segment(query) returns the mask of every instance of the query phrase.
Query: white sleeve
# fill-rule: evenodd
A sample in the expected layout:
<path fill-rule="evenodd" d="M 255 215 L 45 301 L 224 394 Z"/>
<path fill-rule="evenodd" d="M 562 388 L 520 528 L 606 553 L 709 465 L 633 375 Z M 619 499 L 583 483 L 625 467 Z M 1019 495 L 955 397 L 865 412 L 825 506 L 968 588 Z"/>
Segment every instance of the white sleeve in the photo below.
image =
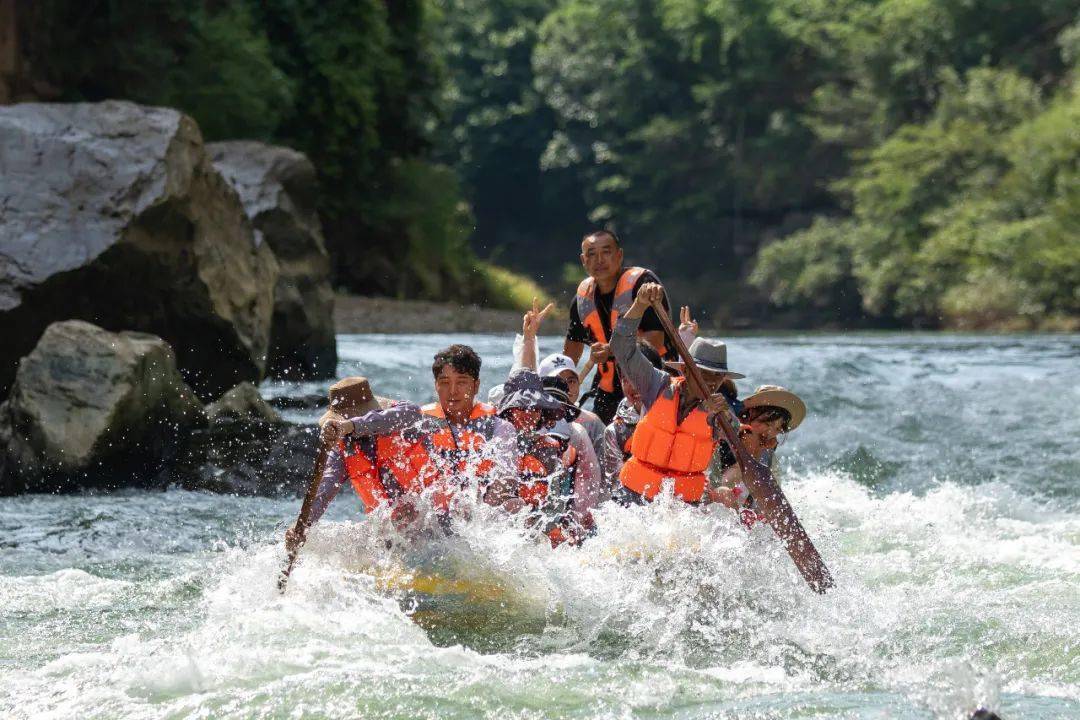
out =
<path fill-rule="evenodd" d="M 513 364 L 510 372 L 525 367 L 523 363 L 523 357 L 525 346 L 525 339 L 523 335 L 519 333 L 515 336 L 513 344 Z M 528 369 L 537 370 L 535 363 L 539 362 L 539 354 L 538 339 L 533 337 L 533 352 L 534 364 Z"/>

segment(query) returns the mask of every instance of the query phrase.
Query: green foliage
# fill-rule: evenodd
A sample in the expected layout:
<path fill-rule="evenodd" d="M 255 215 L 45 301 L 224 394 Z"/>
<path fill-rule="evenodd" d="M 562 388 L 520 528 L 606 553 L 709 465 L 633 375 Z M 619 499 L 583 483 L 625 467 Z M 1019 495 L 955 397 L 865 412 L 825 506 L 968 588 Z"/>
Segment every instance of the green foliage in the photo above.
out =
<path fill-rule="evenodd" d="M 540 161 L 547 168 L 570 168 L 582 179 L 591 222 L 613 226 L 630 242 L 635 260 L 660 262 L 668 273 L 689 273 L 701 266 L 702 256 L 731 273 L 750 250 L 759 224 L 820 200 L 824 191 L 814 177 L 831 163 L 813 143 L 810 129 L 799 119 L 799 97 L 809 95 L 812 79 L 798 48 L 787 42 L 773 19 L 769 3 L 739 0 L 706 3 L 699 0 L 636 1 L 602 0 L 595 2 L 565 2 L 543 22 L 534 58 L 536 85 L 557 116 L 559 126 Z"/>
<path fill-rule="evenodd" d="M 532 307 L 532 302 L 535 297 L 542 306 L 551 300 L 547 292 L 529 277 L 486 262 L 481 261 L 475 265 L 482 291 L 482 300 L 490 306 L 524 311 Z"/>
<path fill-rule="evenodd" d="M 319 172 L 321 213 L 340 284 L 357 291 L 466 299 L 476 292 L 469 270 L 474 259 L 466 240 L 471 224 L 456 177 L 433 159 L 433 128 L 438 122 L 443 73 L 433 37 L 428 0 L 247 0 L 234 2 L 159 0 L 132 4 L 102 0 L 43 0 L 19 17 L 29 66 L 65 100 L 97 100 L 113 97 L 177 107 L 195 117 L 207 139 L 257 138 L 298 148 L 311 158 Z"/>
<path fill-rule="evenodd" d="M 802 321 L 1015 326 L 1080 315 L 1080 188 L 1077 93 L 1071 84 L 1080 58 L 1080 17 L 1074 0 L 515 0 L 151 0 L 144 2 L 42 0 L 20 4 L 20 41 L 35 78 L 67 100 L 119 97 L 178 106 L 197 118 L 208 138 L 253 137 L 297 147 L 319 168 L 323 218 L 340 285 L 368 293 L 517 303 L 534 289 L 479 264 L 473 250 L 565 290 L 582 274 L 574 262 L 578 238 L 599 224 L 619 231 L 632 263 L 652 265 L 703 319 L 759 320 L 764 297 Z"/>
<path fill-rule="evenodd" d="M 794 233 L 781 241 L 765 245 L 758 255 L 758 261 L 750 277 L 751 282 L 768 288 L 770 301 L 777 305 L 792 305 L 806 303 L 819 310 L 830 311 L 844 303 L 845 289 L 849 295 L 854 294 L 851 288 L 845 288 L 852 276 L 852 254 L 859 228 L 855 221 L 819 218 L 808 229 Z"/>
<path fill-rule="evenodd" d="M 568 248 L 582 233 L 583 210 L 580 185 L 571 173 L 564 171 L 543 172 L 539 160 L 555 127 L 555 115 L 534 86 L 533 53 L 541 20 L 557 5 L 556 0 L 436 0 L 440 15 L 433 23 L 448 78 L 442 97 L 445 120 L 437 136 L 439 157 L 456 168 L 474 210 L 476 224 L 471 243 L 487 257 L 505 261 L 536 276 L 556 278 L 562 255 L 550 249 L 564 242 Z"/>
<path fill-rule="evenodd" d="M 949 80 L 933 115 L 926 123 L 901 127 L 881 145 L 864 154 L 850 177 L 838 185 L 853 197 L 852 219 L 839 223 L 821 223 L 762 250 L 751 280 L 767 291 L 777 305 L 796 305 L 837 293 L 855 281 L 866 311 L 878 316 L 970 327 L 1036 325 L 1044 315 L 1074 316 L 1080 313 L 1076 289 L 1080 280 L 1080 241 L 1077 202 L 1080 192 L 1080 102 L 1074 89 L 1066 88 L 1046 107 L 1036 86 L 1013 71 L 971 70 L 964 82 Z"/>
<path fill-rule="evenodd" d="M 272 139 L 284 114 L 292 105 L 296 84 L 272 62 L 269 41 L 254 23 L 246 6 L 234 4 L 216 14 L 194 13 L 192 41 L 183 62 L 171 68 L 148 98 L 150 102 L 182 108 L 197 120 L 204 135 L 212 139 L 243 138 Z"/>

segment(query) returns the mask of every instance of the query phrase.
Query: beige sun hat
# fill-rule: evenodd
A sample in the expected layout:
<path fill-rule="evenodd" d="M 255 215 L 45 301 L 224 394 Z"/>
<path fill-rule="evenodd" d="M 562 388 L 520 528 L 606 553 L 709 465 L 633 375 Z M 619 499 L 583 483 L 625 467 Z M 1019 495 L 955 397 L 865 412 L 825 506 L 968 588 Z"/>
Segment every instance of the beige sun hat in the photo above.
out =
<path fill-rule="evenodd" d="M 743 400 L 744 409 L 769 406 L 782 408 L 790 414 L 791 419 L 787 426 L 787 431 L 794 430 L 805 418 L 807 411 L 804 401 L 795 394 L 782 386 L 774 385 L 762 385 L 752 394 Z"/>
<path fill-rule="evenodd" d="M 379 410 L 382 406 L 371 390 L 368 380 L 364 377 L 355 376 L 345 378 L 333 384 L 329 390 L 330 407 L 319 421 L 319 425 L 332 418 L 337 419 L 347 419 L 361 416 L 372 410 Z"/>

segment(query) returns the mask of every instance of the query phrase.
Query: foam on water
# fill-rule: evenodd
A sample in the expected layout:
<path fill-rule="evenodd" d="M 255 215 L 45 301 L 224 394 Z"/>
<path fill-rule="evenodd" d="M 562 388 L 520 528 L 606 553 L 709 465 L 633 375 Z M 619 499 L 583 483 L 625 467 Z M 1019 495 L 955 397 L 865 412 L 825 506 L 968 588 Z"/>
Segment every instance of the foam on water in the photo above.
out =
<path fill-rule="evenodd" d="M 942 394 L 985 417 L 999 402 L 1000 378 L 1050 386 L 1040 409 L 1017 408 L 1027 422 L 1049 411 L 1067 431 L 1077 423 L 1064 357 L 1020 342 L 989 348 L 980 358 L 996 381 L 980 389 L 948 359 L 972 354 L 971 343 L 934 341 L 913 350 L 871 340 L 811 364 L 817 340 L 776 341 L 789 355 L 768 371 L 815 396 L 827 421 L 809 420 L 782 453 L 786 491 L 836 577 L 837 587 L 822 598 L 810 592 L 767 528 L 744 529 L 728 511 L 690 509 L 667 497 L 649 507 L 606 506 L 597 513 L 598 534 L 580 548 L 552 548 L 489 507 L 472 507 L 450 537 L 431 530 L 412 542 L 395 535 L 383 519 L 355 517 L 356 498 L 343 496 L 313 533 L 283 596 L 276 589 L 281 533 L 298 503 L 182 492 L 0 499 L 0 717 L 88 718 L 413 717 L 958 718 L 981 704 L 998 708 L 1006 718 L 1080 718 L 1080 508 L 1070 490 L 1073 437 L 1044 432 L 1045 453 L 1007 471 L 989 473 L 983 468 L 1015 451 L 965 426 L 955 434 L 971 447 L 927 448 L 935 436 L 904 417 L 906 405 L 826 377 L 881 373 L 880 382 L 917 399 L 934 423 L 947 416 Z M 403 346 L 379 343 L 380 363 L 395 368 Z M 915 362 L 937 368 L 946 381 L 920 377 Z M 890 430 L 879 438 L 865 427 L 868 418 Z"/>
<path fill-rule="evenodd" d="M 980 704 L 1014 706 L 1026 716 L 1065 717 L 1079 709 L 1080 517 L 1048 509 L 991 484 L 974 488 L 943 484 L 922 496 L 900 493 L 879 497 L 844 476 L 822 474 L 789 481 L 788 491 L 837 577 L 837 588 L 824 597 L 812 595 L 764 527 L 747 533 L 727 511 L 701 512 L 668 499 L 646 508 L 605 507 L 598 515 L 599 534 L 582 547 L 551 549 L 514 524 L 480 507 L 448 537 L 411 546 L 397 538 L 387 550 L 385 528 L 377 523 L 327 522 L 314 534 L 284 596 L 275 589 L 282 554 L 278 545 L 232 546 L 211 558 L 199 592 L 166 623 L 131 629 L 94 642 L 92 628 L 72 629 L 87 636 L 41 662 L 8 668 L 0 711 L 18 717 L 227 717 L 313 715 L 383 717 L 623 717 L 629 713 L 713 717 L 786 717 L 827 716 L 875 708 L 896 717 L 953 717 Z M 78 569 L 3 580 L 4 617 L 52 614 L 74 608 L 90 615 L 125 601 L 124 595 L 183 592 L 174 578 L 132 583 L 95 577 Z M 499 595 L 422 597 L 379 579 L 410 571 L 498 585 Z M 190 493 L 170 492 L 161 499 L 182 502 Z"/>

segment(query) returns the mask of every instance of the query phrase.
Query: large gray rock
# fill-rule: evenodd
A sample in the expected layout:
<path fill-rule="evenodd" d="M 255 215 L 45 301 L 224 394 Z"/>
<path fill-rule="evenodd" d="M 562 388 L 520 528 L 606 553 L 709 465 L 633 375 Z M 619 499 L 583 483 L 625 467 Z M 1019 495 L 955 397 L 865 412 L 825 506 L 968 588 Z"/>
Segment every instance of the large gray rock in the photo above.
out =
<path fill-rule="evenodd" d="M 333 312 L 333 294 L 330 282 L 330 261 L 326 250 L 316 209 L 318 187 L 315 169 L 306 156 L 294 150 L 251 141 L 233 141 L 209 144 L 207 148 L 217 169 L 237 190 L 253 226 L 275 253 L 280 269 L 275 295 L 267 370 L 274 375 L 297 377 L 330 377 L 335 373 L 337 360 Z"/>
<path fill-rule="evenodd" d="M 76 486 L 111 487 L 149 481 L 193 429 L 205 424 L 202 405 L 177 371 L 173 350 L 159 337 L 141 333 L 112 333 L 80 320 L 50 324 L 31 353 L 21 361 L 9 399 L 0 406 L 0 493 L 61 490 Z"/>
<path fill-rule="evenodd" d="M 13 380 L 18 359 L 31 350 L 48 323 L 74 317 L 114 330 L 136 330 L 158 334 L 174 348 L 184 378 L 205 398 L 215 397 L 242 380 L 258 380 L 264 373 L 278 265 L 269 247 L 257 241 L 236 193 L 213 167 L 205 151 L 199 129 L 190 118 L 174 110 L 111 101 L 94 104 L 28 104 L 0 107 L 0 327 L 4 328 L 0 351 L 0 398 Z"/>

